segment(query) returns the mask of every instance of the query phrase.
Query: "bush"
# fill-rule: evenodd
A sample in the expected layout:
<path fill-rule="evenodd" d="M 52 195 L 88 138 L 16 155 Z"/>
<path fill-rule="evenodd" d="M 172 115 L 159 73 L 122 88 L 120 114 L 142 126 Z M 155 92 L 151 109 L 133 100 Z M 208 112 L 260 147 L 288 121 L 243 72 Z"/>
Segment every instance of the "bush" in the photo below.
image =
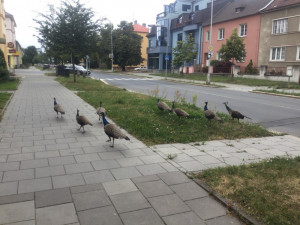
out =
<path fill-rule="evenodd" d="M 5 58 L 2 50 L 0 48 L 0 79 L 3 80 L 8 80 L 9 78 L 9 72 L 7 68 Z"/>
<path fill-rule="evenodd" d="M 245 74 L 251 74 L 249 75 L 253 74 L 252 75 L 258 74 L 258 72 L 257 68 L 254 68 L 253 65 L 252 58 L 249 63 L 246 67 L 245 70 Z"/>
<path fill-rule="evenodd" d="M 204 73 L 208 73 L 208 68 L 209 67 L 205 66 L 203 67 L 202 68 L 202 72 Z"/>
<path fill-rule="evenodd" d="M 215 64 L 214 69 L 214 73 L 229 73 L 229 74 L 231 73 L 231 69 L 232 63 L 230 62 L 221 61 L 217 61 Z"/>

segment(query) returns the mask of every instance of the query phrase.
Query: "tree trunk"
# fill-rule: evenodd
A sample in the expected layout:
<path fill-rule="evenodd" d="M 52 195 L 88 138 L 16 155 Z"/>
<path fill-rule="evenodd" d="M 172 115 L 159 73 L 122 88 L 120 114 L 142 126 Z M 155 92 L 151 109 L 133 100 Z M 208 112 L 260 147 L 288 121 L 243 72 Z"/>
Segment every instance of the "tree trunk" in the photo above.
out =
<path fill-rule="evenodd" d="M 125 71 L 125 66 L 122 66 L 122 71 Z"/>
<path fill-rule="evenodd" d="M 234 62 L 234 58 L 232 59 L 231 72 L 231 78 L 233 79 L 234 78 L 233 69 Z"/>
<path fill-rule="evenodd" d="M 73 66 L 73 75 L 74 83 L 76 83 L 76 78 L 75 69 L 75 65 L 73 61 L 73 53 L 71 53 L 71 62 Z"/>

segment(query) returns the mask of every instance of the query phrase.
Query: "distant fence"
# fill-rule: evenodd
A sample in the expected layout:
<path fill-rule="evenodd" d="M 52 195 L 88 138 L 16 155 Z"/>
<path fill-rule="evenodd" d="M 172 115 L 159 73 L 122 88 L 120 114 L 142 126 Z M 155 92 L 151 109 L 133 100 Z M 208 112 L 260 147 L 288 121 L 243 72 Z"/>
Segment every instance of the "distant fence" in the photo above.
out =
<path fill-rule="evenodd" d="M 267 67 L 267 68 L 264 75 L 267 76 L 286 76 L 287 74 L 286 75 L 287 68 L 285 67 Z"/>

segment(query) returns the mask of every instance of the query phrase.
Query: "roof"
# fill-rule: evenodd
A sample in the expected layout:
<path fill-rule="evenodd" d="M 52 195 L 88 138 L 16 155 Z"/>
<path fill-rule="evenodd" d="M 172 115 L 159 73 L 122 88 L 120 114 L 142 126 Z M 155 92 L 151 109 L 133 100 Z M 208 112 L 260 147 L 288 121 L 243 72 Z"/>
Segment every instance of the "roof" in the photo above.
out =
<path fill-rule="evenodd" d="M 257 14 L 258 14 L 261 9 L 268 5 L 271 0 L 233 0 L 233 1 L 225 6 L 213 19 L 213 24 L 232 20 Z M 203 24 L 206 25 L 210 24 L 210 21 L 208 21 Z"/>
<path fill-rule="evenodd" d="M 134 28 L 134 32 L 144 33 L 148 33 L 148 31 L 149 31 L 147 27 L 137 24 L 134 24 L 133 27 Z"/>
<path fill-rule="evenodd" d="M 298 0 L 272 0 L 269 5 L 262 10 L 262 12 L 270 11 L 272 10 L 276 10 L 280 8 L 287 7 L 295 5 L 300 5 L 300 1 Z"/>

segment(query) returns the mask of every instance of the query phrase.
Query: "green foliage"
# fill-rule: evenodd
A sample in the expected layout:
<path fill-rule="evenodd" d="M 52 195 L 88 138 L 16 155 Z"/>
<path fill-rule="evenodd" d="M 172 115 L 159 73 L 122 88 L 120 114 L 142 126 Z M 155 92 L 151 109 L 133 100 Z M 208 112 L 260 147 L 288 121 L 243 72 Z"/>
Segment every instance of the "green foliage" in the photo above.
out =
<path fill-rule="evenodd" d="M 122 71 L 125 71 L 125 67 L 128 66 L 132 66 L 137 65 L 143 62 L 144 59 L 142 58 L 141 53 L 141 49 L 142 37 L 133 31 L 133 27 L 132 23 L 129 23 L 125 21 L 121 21 L 117 29 L 113 31 L 113 43 L 114 63 L 116 64 L 122 68 Z"/>
<path fill-rule="evenodd" d="M 71 63 L 77 62 L 86 55 L 96 50 L 95 46 L 99 36 L 100 22 L 99 20 L 94 21 L 94 11 L 90 8 L 86 8 L 84 4 L 81 4 L 79 0 L 65 0 L 61 2 L 61 7 L 57 9 L 50 5 L 48 14 L 39 14 L 40 18 L 35 20 L 39 27 L 36 28 L 38 35 L 38 40 L 45 49 L 48 55 L 54 57 L 59 58 L 62 63 L 71 59 Z M 76 81 L 76 77 L 74 75 L 74 81 Z"/>
<path fill-rule="evenodd" d="M 188 35 L 186 41 L 178 41 L 176 47 L 171 50 L 173 50 L 174 58 L 172 62 L 174 66 L 178 67 L 183 66 L 184 62 L 192 62 L 196 56 L 196 52 L 194 48 L 195 44 L 195 42 L 194 38 L 190 35 Z"/>
<path fill-rule="evenodd" d="M 9 78 L 9 71 L 8 71 L 4 55 L 3 51 L 0 48 L 0 80 L 8 80 Z"/>
<path fill-rule="evenodd" d="M 232 61 L 233 64 L 235 59 L 237 61 L 242 61 L 246 56 L 245 45 L 243 42 L 243 38 L 238 36 L 237 32 L 237 28 L 236 27 L 233 31 L 233 32 L 229 39 L 226 39 L 226 44 L 222 44 L 221 48 L 219 51 L 221 58 L 227 62 Z"/>
<path fill-rule="evenodd" d="M 252 58 L 249 63 L 246 67 L 245 70 L 245 74 L 258 74 L 258 72 L 257 68 L 254 68 L 253 65 Z"/>
<path fill-rule="evenodd" d="M 24 55 L 22 61 L 23 59 L 23 63 L 26 64 L 34 65 L 35 61 L 36 63 L 36 58 L 38 54 L 37 50 L 35 46 L 28 46 L 24 51 Z"/>

